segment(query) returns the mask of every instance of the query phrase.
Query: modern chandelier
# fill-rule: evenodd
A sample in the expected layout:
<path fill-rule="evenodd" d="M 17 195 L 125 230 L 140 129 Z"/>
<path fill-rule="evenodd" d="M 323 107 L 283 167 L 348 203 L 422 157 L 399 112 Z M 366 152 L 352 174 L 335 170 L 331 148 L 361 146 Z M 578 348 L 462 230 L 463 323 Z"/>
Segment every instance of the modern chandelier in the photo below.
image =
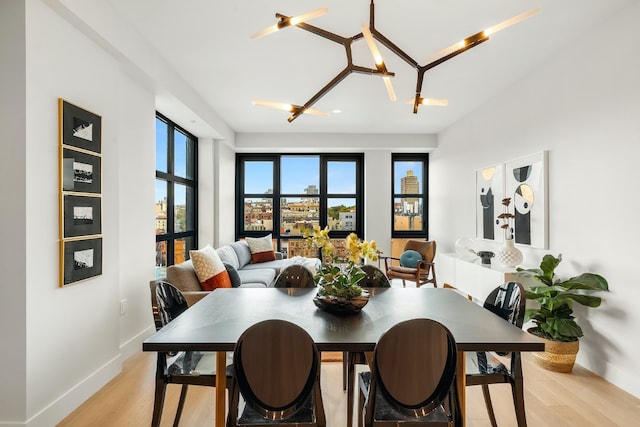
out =
<path fill-rule="evenodd" d="M 311 108 L 315 103 L 348 76 L 352 73 L 361 73 L 381 76 L 385 84 L 391 102 L 396 102 L 396 97 L 391 81 L 395 73 L 388 71 L 378 48 L 376 41 L 387 48 L 407 63 L 417 71 L 417 78 L 415 96 L 407 102 L 413 105 L 413 114 L 417 113 L 420 105 L 444 106 L 448 105 L 448 101 L 444 99 L 423 98 L 421 94 L 425 73 L 433 68 L 454 57 L 488 40 L 491 35 L 532 16 L 540 12 L 540 8 L 535 8 L 500 23 L 470 36 L 438 52 L 425 60 L 425 65 L 421 65 L 375 28 L 375 9 L 374 0 L 371 0 L 369 24 L 361 24 L 361 32 L 351 37 L 344 37 L 306 23 L 310 20 L 328 12 L 328 8 L 322 8 L 297 16 L 288 16 L 276 12 L 277 23 L 252 35 L 252 39 L 262 37 L 282 29 L 293 26 L 297 27 L 342 45 L 345 49 L 347 64 L 340 72 L 313 96 L 302 105 L 290 104 L 272 101 L 254 100 L 252 104 L 285 110 L 292 113 L 287 120 L 291 122 L 303 114 L 328 115 L 328 113 Z M 352 56 L 352 43 L 364 37 L 375 63 L 375 68 L 371 68 L 355 65 Z"/>

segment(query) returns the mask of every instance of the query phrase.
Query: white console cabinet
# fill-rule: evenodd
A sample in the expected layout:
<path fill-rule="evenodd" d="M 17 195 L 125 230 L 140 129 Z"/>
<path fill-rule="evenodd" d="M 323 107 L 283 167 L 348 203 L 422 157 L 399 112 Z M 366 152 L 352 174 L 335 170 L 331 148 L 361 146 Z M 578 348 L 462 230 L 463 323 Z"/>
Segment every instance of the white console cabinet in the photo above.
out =
<path fill-rule="evenodd" d="M 454 287 L 461 292 L 472 297 L 474 301 L 482 303 L 491 291 L 498 286 L 509 281 L 519 281 L 526 287 L 525 279 L 514 274 L 516 268 L 503 267 L 494 262 L 490 265 L 482 265 L 480 259 L 473 262 L 462 259 L 455 253 L 443 253 L 437 255 L 436 264 L 437 281 L 439 286 L 444 286 L 445 283 Z"/>

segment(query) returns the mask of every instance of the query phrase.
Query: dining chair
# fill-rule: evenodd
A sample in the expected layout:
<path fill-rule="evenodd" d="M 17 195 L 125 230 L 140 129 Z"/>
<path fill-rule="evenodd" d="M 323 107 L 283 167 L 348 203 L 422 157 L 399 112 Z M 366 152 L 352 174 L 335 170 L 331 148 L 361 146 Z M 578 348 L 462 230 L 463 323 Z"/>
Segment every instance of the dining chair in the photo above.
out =
<path fill-rule="evenodd" d="M 375 266 L 370 264 L 365 264 L 360 267 L 367 275 L 358 282 L 361 287 L 368 288 L 387 288 L 391 287 L 390 282 L 382 270 Z M 343 390 L 346 390 L 348 382 L 349 368 L 350 366 L 353 371 L 354 364 L 359 364 L 366 363 L 366 357 L 364 352 L 345 352 L 343 354 Z"/>
<path fill-rule="evenodd" d="M 436 251 L 436 241 L 408 240 L 405 245 L 403 252 L 399 258 L 384 256 L 379 257 L 384 259 L 386 274 L 390 281 L 395 278 L 402 280 L 403 286 L 406 286 L 406 280 L 415 282 L 417 287 L 430 283 L 437 287 L 434 258 Z M 393 262 L 396 261 L 399 265 Z"/>
<path fill-rule="evenodd" d="M 365 264 L 360 267 L 367 275 L 357 283 L 362 287 L 379 287 L 386 288 L 391 287 L 390 281 L 382 270 L 375 266 L 371 264 Z"/>
<path fill-rule="evenodd" d="M 316 285 L 313 278 L 313 273 L 305 266 L 298 264 L 294 264 L 283 268 L 274 283 L 274 287 L 279 288 L 308 288 L 315 287 Z"/>
<path fill-rule="evenodd" d="M 326 423 L 320 384 L 320 355 L 315 343 L 306 331 L 293 323 L 284 320 L 272 319 L 254 324 L 242 333 L 235 346 L 233 363 L 234 383 L 230 400 L 227 427 L 240 426 L 300 426 L 298 425 L 324 427 Z M 240 405 L 242 397 L 244 408 Z"/>
<path fill-rule="evenodd" d="M 359 399 L 358 425 L 389 427 L 408 424 L 419 426 L 444 426 L 449 427 L 461 425 L 461 415 L 455 380 L 457 353 L 455 340 L 449 330 L 436 320 L 420 318 L 401 322 L 392 327 L 381 336 L 374 350 L 371 371 L 359 373 Z"/>
<path fill-rule="evenodd" d="M 162 376 L 156 376 L 155 394 L 152 425 L 159 425 L 162 413 L 167 384 L 182 384 L 181 391 L 173 425 L 178 427 L 189 385 L 197 385 L 215 387 L 216 377 L 216 352 L 183 351 L 173 354 L 158 353 L 158 372 L 163 372 Z M 155 285 L 156 298 L 160 320 L 164 327 L 185 311 L 188 307 L 186 300 L 180 291 L 168 282 L 160 280 Z M 227 366 L 227 389 L 233 386 L 231 367 L 231 361 L 232 355 L 228 353 Z"/>
<path fill-rule="evenodd" d="M 489 390 L 489 384 L 506 383 L 511 385 L 513 399 L 518 427 L 526 427 L 526 420 L 524 402 L 524 390 L 521 357 L 520 352 L 496 353 L 500 356 L 510 356 L 510 369 L 505 366 L 492 352 L 466 352 L 466 386 L 472 386 L 481 385 L 485 402 L 492 427 L 497 427 Z M 508 282 L 492 290 L 485 300 L 483 307 L 518 327 L 522 328 L 524 318 L 526 301 L 523 286 L 517 282 Z"/>

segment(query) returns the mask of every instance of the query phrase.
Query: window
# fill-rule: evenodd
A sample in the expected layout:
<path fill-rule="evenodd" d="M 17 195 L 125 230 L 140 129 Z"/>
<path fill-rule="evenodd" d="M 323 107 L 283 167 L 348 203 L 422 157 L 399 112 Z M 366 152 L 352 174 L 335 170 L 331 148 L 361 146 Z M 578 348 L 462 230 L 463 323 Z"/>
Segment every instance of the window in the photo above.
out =
<path fill-rule="evenodd" d="M 239 216 L 236 222 L 238 226 L 236 233 L 239 238 L 248 236 L 263 235 L 270 232 L 277 241 L 279 250 L 285 250 L 290 239 L 300 239 L 304 229 L 317 225 L 323 228 L 328 225 L 331 230 L 331 236 L 342 239 L 351 232 L 355 232 L 362 238 L 364 229 L 362 208 L 363 204 L 363 154 L 237 154 L 237 199 Z M 292 248 L 298 246 L 292 241 Z"/>
<path fill-rule="evenodd" d="M 427 214 L 428 186 L 428 154 L 392 154 L 392 172 L 393 180 L 392 213 L 393 219 L 392 237 L 422 237 L 427 238 L 428 234 Z"/>
<path fill-rule="evenodd" d="M 197 166 L 197 138 L 184 130 L 157 112 L 156 119 L 156 200 L 155 208 L 156 218 L 156 278 L 165 277 L 166 266 L 181 263 L 189 258 L 189 250 L 197 248 Z"/>

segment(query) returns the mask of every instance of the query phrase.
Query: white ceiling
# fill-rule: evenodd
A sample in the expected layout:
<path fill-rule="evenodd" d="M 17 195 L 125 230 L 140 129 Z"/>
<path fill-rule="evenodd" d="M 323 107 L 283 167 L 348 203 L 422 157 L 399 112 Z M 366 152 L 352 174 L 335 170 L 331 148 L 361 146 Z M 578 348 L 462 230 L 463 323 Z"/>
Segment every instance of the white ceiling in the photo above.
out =
<path fill-rule="evenodd" d="M 256 98 L 302 105 L 345 67 L 346 57 L 342 46 L 293 26 L 260 39 L 251 40 L 250 35 L 276 22 L 275 12 L 293 16 L 326 6 L 330 12 L 308 23 L 345 37 L 360 33 L 360 24 L 368 22 L 370 0 L 108 0 L 122 17 L 135 27 L 235 132 L 426 133 L 437 133 L 478 108 L 531 71 L 539 64 L 577 43 L 589 43 L 589 29 L 636 0 L 451 0 L 376 0 L 375 28 L 423 66 L 429 56 L 464 38 L 535 7 L 541 7 L 540 13 L 495 35 L 488 41 L 426 72 L 421 96 L 448 99 L 449 107 L 421 107 L 417 115 L 404 101 L 414 96 L 417 72 L 384 47 L 379 47 L 389 70 L 396 73 L 393 82 L 399 100 L 395 104 L 389 101 L 383 82 L 378 76 L 351 74 L 315 104 L 314 108 L 326 111 L 342 110 L 327 117 L 304 115 L 289 124 L 287 112 L 251 105 Z M 374 64 L 363 40 L 354 43 L 354 64 L 372 68 Z"/>

